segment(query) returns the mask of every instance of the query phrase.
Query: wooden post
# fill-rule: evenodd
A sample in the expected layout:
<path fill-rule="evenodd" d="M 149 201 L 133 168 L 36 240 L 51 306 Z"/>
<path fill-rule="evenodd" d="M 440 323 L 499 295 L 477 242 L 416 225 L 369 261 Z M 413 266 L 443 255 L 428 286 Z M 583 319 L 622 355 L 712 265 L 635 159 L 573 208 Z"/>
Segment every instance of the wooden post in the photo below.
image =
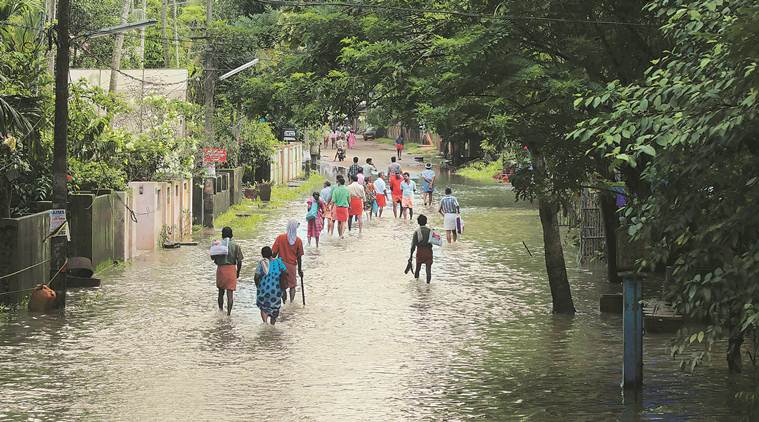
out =
<path fill-rule="evenodd" d="M 626 389 L 640 389 L 642 385 L 643 375 L 642 367 L 643 349 L 643 312 L 641 303 L 641 277 L 631 273 L 627 273 L 623 275 L 623 303 L 624 308 L 623 315 L 624 348 L 623 361 L 623 376 L 622 387 Z"/>

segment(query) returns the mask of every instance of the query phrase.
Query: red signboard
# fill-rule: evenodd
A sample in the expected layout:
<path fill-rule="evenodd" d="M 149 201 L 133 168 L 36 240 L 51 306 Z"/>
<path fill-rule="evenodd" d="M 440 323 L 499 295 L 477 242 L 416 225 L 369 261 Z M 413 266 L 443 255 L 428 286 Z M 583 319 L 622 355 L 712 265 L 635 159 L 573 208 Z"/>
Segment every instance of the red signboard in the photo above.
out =
<path fill-rule="evenodd" d="M 214 147 L 204 147 L 203 150 L 204 157 L 203 161 L 206 163 L 222 163 L 227 161 L 227 156 L 226 149 L 222 148 Z"/>

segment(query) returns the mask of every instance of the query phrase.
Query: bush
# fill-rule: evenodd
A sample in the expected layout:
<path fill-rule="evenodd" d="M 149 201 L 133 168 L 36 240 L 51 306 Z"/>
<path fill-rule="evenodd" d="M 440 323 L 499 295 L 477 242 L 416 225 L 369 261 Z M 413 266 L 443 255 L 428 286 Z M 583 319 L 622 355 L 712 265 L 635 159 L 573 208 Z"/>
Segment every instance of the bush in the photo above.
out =
<path fill-rule="evenodd" d="M 125 190 L 127 181 L 126 174 L 122 169 L 112 167 L 105 163 L 89 161 L 84 163 L 72 158 L 69 162 L 70 174 L 72 178 L 71 183 L 72 190 L 76 191 L 81 190 L 109 189 L 116 190 Z"/>

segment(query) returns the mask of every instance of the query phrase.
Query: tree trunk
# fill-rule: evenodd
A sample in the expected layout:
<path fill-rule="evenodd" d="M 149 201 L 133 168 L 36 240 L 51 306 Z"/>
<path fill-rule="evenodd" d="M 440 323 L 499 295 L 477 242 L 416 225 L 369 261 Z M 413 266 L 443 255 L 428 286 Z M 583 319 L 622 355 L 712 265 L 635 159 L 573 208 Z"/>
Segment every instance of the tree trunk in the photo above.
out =
<path fill-rule="evenodd" d="M 124 32 L 118 32 L 115 37 L 114 47 L 112 55 L 111 72 L 110 76 L 109 91 L 115 93 L 117 88 L 117 84 L 118 72 L 120 68 L 124 39 Z M 121 16 L 121 24 L 123 25 L 128 22 L 129 14 L 132 0 L 124 0 Z"/>
<path fill-rule="evenodd" d="M 162 41 L 164 60 L 164 67 L 169 68 L 170 66 L 170 48 L 168 36 L 167 24 L 167 18 L 168 0 L 162 0 L 161 11 L 161 21 Z"/>
<path fill-rule="evenodd" d="M 575 310 L 567 275 L 560 234 L 558 220 L 558 203 L 542 195 L 538 196 L 539 212 L 543 233 L 546 266 L 553 303 L 553 313 L 574 315 Z"/>
<path fill-rule="evenodd" d="M 4 174 L 0 174 L 0 218 L 10 218 L 11 192 L 11 187 L 6 178 Z"/>
<path fill-rule="evenodd" d="M 46 16 L 46 24 L 52 25 L 56 19 L 56 0 L 45 0 Z M 47 54 L 47 61 L 48 73 L 53 74 L 55 67 L 55 50 L 51 49 Z"/>
<path fill-rule="evenodd" d="M 616 212 L 616 201 L 613 193 L 606 191 L 601 191 L 600 198 L 601 213 L 603 221 L 605 233 L 607 272 L 607 278 L 609 282 L 616 283 L 620 283 L 621 279 L 618 274 L 616 258 L 617 256 L 617 231 L 619 221 Z"/>
<path fill-rule="evenodd" d="M 67 155 L 67 137 L 69 106 L 69 74 L 70 54 L 69 50 L 70 42 L 69 30 L 70 14 L 70 0 L 60 0 L 58 7 L 57 49 L 56 54 L 55 79 L 55 99 L 52 176 L 52 209 L 66 209 L 68 197 L 67 176 L 68 172 Z M 67 257 L 67 238 L 62 236 L 55 236 L 50 239 L 51 249 L 51 285 L 57 293 L 57 305 L 62 308 L 66 302 L 66 276 L 65 272 L 58 273 L 65 265 Z"/>
<path fill-rule="evenodd" d="M 729 371 L 735 373 L 740 373 L 742 370 L 742 364 L 741 347 L 744 340 L 743 334 L 736 329 L 732 328 L 728 344 L 727 357 L 726 355 Z"/>

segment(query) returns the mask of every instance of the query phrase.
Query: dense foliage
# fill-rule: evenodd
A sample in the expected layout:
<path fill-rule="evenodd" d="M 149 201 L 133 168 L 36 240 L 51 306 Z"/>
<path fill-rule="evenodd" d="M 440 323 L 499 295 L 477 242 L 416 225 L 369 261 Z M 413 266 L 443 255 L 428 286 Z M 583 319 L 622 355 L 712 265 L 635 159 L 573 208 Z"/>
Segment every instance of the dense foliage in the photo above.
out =
<path fill-rule="evenodd" d="M 613 166 L 623 172 L 635 197 L 624 213 L 629 233 L 649 247 L 640 265 L 648 270 L 658 265 L 671 265 L 674 271 L 667 295 L 680 312 L 698 321 L 709 321 L 702 332 L 689 333 L 672 349 L 675 354 L 683 353 L 687 344 L 703 341 L 708 352 L 718 339 L 730 338 L 729 362 L 733 370 L 740 370 L 740 347 L 744 337 L 750 334 L 754 339 L 759 320 L 759 293 L 755 279 L 759 269 L 759 221 L 755 210 L 759 194 L 759 169 L 757 165 L 759 122 L 756 79 L 757 58 L 740 53 L 755 47 L 756 26 L 747 31 L 746 19 L 756 19 L 758 8 L 753 1 L 658 1 L 648 5 L 648 10 L 667 19 L 662 31 L 673 40 L 675 47 L 654 61 L 641 84 L 610 83 L 602 93 L 577 102 L 600 110 L 600 116 L 581 123 L 572 136 L 613 160 Z M 696 364 L 703 354 L 698 354 L 692 364 Z"/>

